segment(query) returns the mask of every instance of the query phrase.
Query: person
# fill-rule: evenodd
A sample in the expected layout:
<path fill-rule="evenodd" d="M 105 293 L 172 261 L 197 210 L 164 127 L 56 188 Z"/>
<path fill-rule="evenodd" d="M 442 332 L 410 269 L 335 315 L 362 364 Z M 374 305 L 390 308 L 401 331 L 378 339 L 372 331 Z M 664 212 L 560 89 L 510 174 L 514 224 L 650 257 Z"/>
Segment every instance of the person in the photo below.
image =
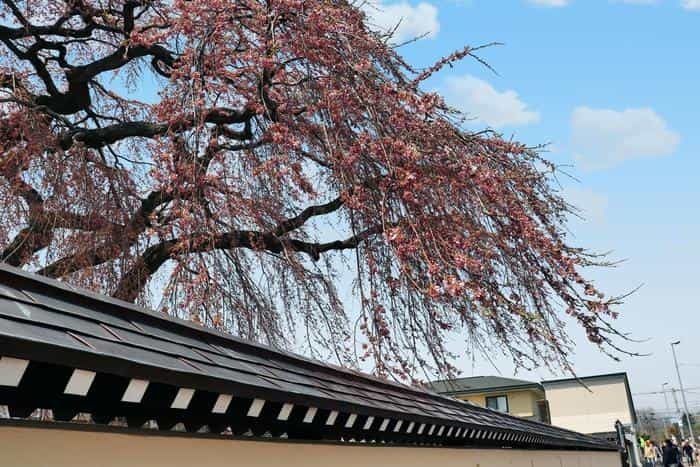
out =
<path fill-rule="evenodd" d="M 655 465 L 661 465 L 663 460 L 663 453 L 661 448 L 656 442 L 652 442 L 656 453 L 656 461 Z"/>
<path fill-rule="evenodd" d="M 644 461 L 644 467 L 655 467 L 656 461 L 656 451 L 654 446 L 651 440 L 647 439 L 645 442 L 643 451 Z"/>
<path fill-rule="evenodd" d="M 690 466 L 694 466 L 695 464 L 695 451 L 694 447 L 690 441 L 685 441 L 683 445 L 683 452 L 688 459 L 688 462 Z"/>
<path fill-rule="evenodd" d="M 671 439 L 666 439 L 664 443 L 663 450 L 663 467 L 678 467 L 682 466 L 682 455 L 680 450 L 677 445 L 673 443 Z"/>

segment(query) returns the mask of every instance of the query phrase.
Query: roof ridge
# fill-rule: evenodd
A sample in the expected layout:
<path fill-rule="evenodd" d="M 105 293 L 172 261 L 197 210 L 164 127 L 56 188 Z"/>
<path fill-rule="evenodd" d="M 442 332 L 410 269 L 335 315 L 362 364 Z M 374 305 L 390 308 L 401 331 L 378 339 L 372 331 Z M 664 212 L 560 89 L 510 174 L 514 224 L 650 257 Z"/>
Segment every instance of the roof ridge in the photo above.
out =
<path fill-rule="evenodd" d="M 280 349 L 261 343 L 245 339 L 219 330 L 198 325 L 190 321 L 157 312 L 151 309 L 75 286 L 63 281 L 38 275 L 10 265 L 0 262 L 0 273 L 6 273 L 47 286 L 78 297 L 127 309 L 132 312 L 138 313 L 151 319 L 156 319 L 168 323 L 185 327 L 195 332 L 231 341 L 238 345 L 255 348 L 282 358 L 296 361 L 304 365 L 313 365 L 320 366 L 336 374 L 342 374 L 384 385 L 438 398 L 445 397 L 427 387 L 420 387 L 408 385 L 381 378 L 359 370 L 355 370 L 308 357 L 290 350 Z"/>

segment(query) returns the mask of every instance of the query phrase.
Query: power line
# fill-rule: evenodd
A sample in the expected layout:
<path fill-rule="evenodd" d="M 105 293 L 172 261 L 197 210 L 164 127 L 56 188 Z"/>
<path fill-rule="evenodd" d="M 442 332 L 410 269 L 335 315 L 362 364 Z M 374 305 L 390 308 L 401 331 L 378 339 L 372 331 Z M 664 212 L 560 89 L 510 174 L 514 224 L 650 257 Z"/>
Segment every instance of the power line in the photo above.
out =
<path fill-rule="evenodd" d="M 651 395 L 658 395 L 671 392 L 673 390 L 671 389 L 667 389 L 669 390 L 661 391 L 655 391 L 647 392 L 635 393 L 631 394 L 634 396 Z M 685 388 L 686 391 L 696 390 L 700 390 L 700 387 L 692 387 L 688 388 Z"/>
<path fill-rule="evenodd" d="M 666 410 L 659 410 L 651 409 L 649 411 L 655 414 L 677 414 L 678 412 L 672 409 Z M 700 404 L 695 403 L 697 404 L 693 405 L 689 405 L 689 409 L 700 409 Z M 640 411 L 644 412 L 648 411 L 648 409 L 641 409 Z"/>

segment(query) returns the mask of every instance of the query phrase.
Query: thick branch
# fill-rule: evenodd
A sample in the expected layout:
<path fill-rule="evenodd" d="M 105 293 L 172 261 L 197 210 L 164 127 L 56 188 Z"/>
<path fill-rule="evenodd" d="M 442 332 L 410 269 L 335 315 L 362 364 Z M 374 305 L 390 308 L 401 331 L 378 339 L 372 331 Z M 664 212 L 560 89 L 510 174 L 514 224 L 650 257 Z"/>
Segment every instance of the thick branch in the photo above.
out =
<path fill-rule="evenodd" d="M 24 264 L 31 258 L 33 254 L 48 246 L 53 238 L 53 230 L 58 229 L 89 230 L 93 231 L 102 229 L 112 223 L 101 216 L 79 214 L 47 207 L 43 196 L 32 186 L 21 178 L 21 173 L 24 169 L 21 163 L 15 158 L 10 157 L 0 160 L 0 176 L 8 181 L 13 188 L 14 194 L 22 198 L 26 204 L 28 225 L 20 231 L 5 249 L 0 252 L 0 260 L 16 266 Z"/>
<path fill-rule="evenodd" d="M 37 272 L 50 277 L 61 277 L 75 272 L 84 268 L 96 266 L 115 259 L 123 250 L 136 244 L 140 236 L 151 224 L 151 214 L 160 206 L 173 200 L 173 195 L 164 191 L 156 191 L 149 194 L 149 196 L 142 200 L 141 205 L 131 218 L 128 225 L 122 227 L 122 234 L 121 243 L 109 242 L 98 246 L 92 250 L 77 253 L 60 259 L 46 266 Z"/>
<path fill-rule="evenodd" d="M 179 254 L 207 253 L 218 250 L 228 250 L 240 248 L 277 253 L 288 251 L 308 254 L 315 261 L 319 260 L 322 253 L 333 251 L 339 251 L 356 248 L 363 242 L 383 231 L 382 225 L 378 225 L 346 239 L 325 243 L 315 243 L 292 239 L 281 239 L 272 233 L 265 233 L 243 230 L 230 232 L 208 237 L 190 238 L 165 241 L 150 247 L 137 259 L 135 264 L 122 278 L 112 296 L 128 301 L 134 301 L 153 274 L 166 262 Z"/>
<path fill-rule="evenodd" d="M 158 124 L 146 122 L 125 122 L 101 128 L 76 130 L 65 133 L 60 137 L 60 142 L 62 149 L 67 150 L 76 142 L 80 142 L 88 147 L 97 149 L 131 137 L 138 137 L 151 138 L 155 136 L 164 134 L 169 127 L 165 124 Z"/>
<path fill-rule="evenodd" d="M 119 30 L 105 25 L 99 25 L 93 21 L 86 15 L 81 13 L 79 9 L 75 7 L 59 18 L 53 24 L 47 25 L 35 25 L 30 23 L 23 15 L 20 10 L 12 0 L 2 0 L 9 7 L 16 19 L 21 25 L 21 27 L 13 28 L 0 25 L 0 36 L 10 39 L 19 39 L 44 35 L 72 38 L 85 38 L 90 37 L 95 29 L 98 28 L 106 31 L 119 32 Z M 69 19 L 75 16 L 81 16 L 85 26 L 79 29 L 65 28 L 64 26 Z M 108 12 L 102 10 L 96 10 L 93 12 L 101 15 Z"/>
<path fill-rule="evenodd" d="M 274 231 L 274 235 L 280 237 L 302 226 L 312 217 L 319 216 L 331 213 L 341 208 L 343 204 L 342 197 L 338 197 L 326 204 L 311 206 L 305 209 L 298 215 L 282 222 Z"/>
<path fill-rule="evenodd" d="M 9 40 L 0 35 L 0 40 L 19 58 L 30 62 L 39 77 L 43 82 L 49 94 L 36 97 L 36 104 L 45 106 L 54 112 L 61 115 L 70 115 L 89 108 L 92 102 L 90 97 L 89 82 L 99 74 L 120 68 L 135 58 L 147 56 L 152 56 L 160 62 L 170 66 L 174 63 L 174 59 L 168 50 L 160 46 L 140 47 L 127 48 L 123 46 L 110 55 L 84 66 L 69 68 L 66 72 L 66 77 L 68 81 L 68 91 L 64 93 L 60 92 L 44 63 L 39 57 L 39 52 L 43 49 L 41 41 L 37 41 L 28 51 L 22 51 Z"/>
<path fill-rule="evenodd" d="M 69 149 L 76 141 L 82 143 L 88 147 L 97 149 L 128 138 L 137 137 L 151 138 L 165 134 L 169 131 L 180 132 L 193 127 L 197 123 L 192 119 L 188 119 L 176 124 L 153 123 L 141 121 L 119 123 L 101 128 L 72 130 L 64 134 L 60 138 L 61 147 L 65 150 Z M 252 113 L 246 110 L 239 110 L 224 108 L 215 108 L 208 111 L 204 117 L 204 122 L 220 125 L 247 123 L 252 117 Z"/>
<path fill-rule="evenodd" d="M 13 266 L 20 266 L 26 263 L 31 256 L 38 251 L 46 247 L 50 242 L 50 237 L 45 230 L 43 231 L 33 224 L 20 231 L 5 249 L 0 252 L 0 261 L 7 263 Z"/>
<path fill-rule="evenodd" d="M 66 77 L 68 81 L 68 93 L 60 93 L 49 89 L 50 95 L 38 96 L 36 100 L 37 104 L 46 106 L 56 113 L 63 115 L 68 115 L 90 108 L 91 100 L 89 89 L 89 82 L 98 75 L 104 72 L 118 69 L 136 58 L 152 56 L 171 67 L 174 62 L 173 55 L 162 46 L 154 45 L 149 47 L 141 46 L 129 47 L 123 46 L 119 47 L 111 54 L 84 66 L 76 67 L 66 71 Z M 28 59 L 37 68 L 35 61 L 36 54 L 20 56 L 14 51 L 20 58 Z"/>
<path fill-rule="evenodd" d="M 0 252 L 0 261 L 16 266 L 24 265 L 35 253 L 50 245 L 55 229 L 65 229 L 95 231 L 101 230 L 110 225 L 117 226 L 100 216 L 89 216 L 66 212 L 45 212 L 43 206 L 30 213 L 29 225 L 20 231 L 5 249 Z"/>

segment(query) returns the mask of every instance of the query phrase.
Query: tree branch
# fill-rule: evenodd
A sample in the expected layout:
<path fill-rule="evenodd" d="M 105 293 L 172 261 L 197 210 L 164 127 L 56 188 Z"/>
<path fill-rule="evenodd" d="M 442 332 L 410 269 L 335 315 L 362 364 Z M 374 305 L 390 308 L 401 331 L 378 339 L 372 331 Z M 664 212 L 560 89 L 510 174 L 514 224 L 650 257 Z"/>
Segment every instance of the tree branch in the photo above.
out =
<path fill-rule="evenodd" d="M 204 236 L 184 238 L 165 241 L 150 247 L 138 258 L 130 270 L 124 275 L 113 293 L 114 297 L 128 301 L 134 301 L 153 274 L 166 262 L 179 254 L 207 253 L 218 250 L 229 250 L 237 248 L 243 248 L 259 251 L 266 251 L 274 253 L 281 253 L 285 250 L 309 255 L 313 261 L 318 261 L 322 253 L 333 251 L 340 251 L 357 248 L 360 244 L 375 235 L 382 233 L 383 229 L 380 224 L 348 238 L 326 243 L 315 243 L 292 239 L 282 239 L 271 233 L 266 233 L 244 230 L 234 231 L 213 236 Z"/>
<path fill-rule="evenodd" d="M 49 95 L 41 95 L 36 98 L 36 103 L 46 107 L 61 115 L 70 115 L 89 108 L 91 104 L 89 82 L 101 73 L 117 69 L 137 58 L 151 56 L 158 72 L 163 74 L 160 63 L 172 68 L 175 62 L 175 55 L 161 45 L 131 45 L 123 43 L 110 54 L 86 65 L 72 66 L 65 62 L 65 52 L 63 56 L 63 66 L 68 84 L 68 92 L 60 92 L 40 55 L 41 51 L 47 49 L 60 50 L 64 45 L 48 42 L 41 35 L 77 37 L 89 37 L 98 25 L 83 15 L 83 19 L 88 25 L 85 29 L 72 32 L 61 27 L 59 22 L 52 26 L 36 26 L 31 24 L 24 18 L 13 1 L 4 0 L 23 27 L 16 29 L 0 26 L 0 40 L 17 58 L 28 61 L 44 84 Z M 124 8 L 125 31 L 114 30 L 113 32 L 122 33 L 127 40 L 131 29 L 133 27 L 133 11 L 136 7 L 136 2 L 127 2 Z M 30 36 L 36 37 L 36 42 L 24 51 L 12 41 Z"/>
<path fill-rule="evenodd" d="M 312 217 L 328 214 L 341 208 L 344 203 L 340 196 L 325 204 L 312 206 L 306 208 L 298 215 L 284 221 L 273 231 L 274 235 L 280 237 L 302 226 L 306 221 Z"/>
<path fill-rule="evenodd" d="M 37 252 L 48 246 L 53 238 L 54 229 L 65 229 L 95 231 L 101 230 L 110 225 L 120 227 L 100 216 L 89 216 L 66 212 L 45 212 L 43 206 L 34 209 L 35 213 L 30 211 L 29 225 L 20 231 L 5 249 L 0 252 L 0 260 L 14 266 L 20 266 L 24 264 Z"/>
<path fill-rule="evenodd" d="M 142 121 L 118 123 L 101 128 L 87 129 L 75 129 L 67 132 L 59 137 L 61 147 L 65 150 L 69 149 L 76 142 L 80 142 L 88 147 L 97 149 L 128 138 L 137 137 L 151 138 L 165 134 L 169 131 L 180 132 L 192 128 L 196 123 L 192 117 L 177 124 L 153 123 Z M 204 116 L 204 122 L 219 125 L 247 123 L 253 116 L 252 112 L 245 110 L 239 110 L 224 108 L 212 108 Z"/>

